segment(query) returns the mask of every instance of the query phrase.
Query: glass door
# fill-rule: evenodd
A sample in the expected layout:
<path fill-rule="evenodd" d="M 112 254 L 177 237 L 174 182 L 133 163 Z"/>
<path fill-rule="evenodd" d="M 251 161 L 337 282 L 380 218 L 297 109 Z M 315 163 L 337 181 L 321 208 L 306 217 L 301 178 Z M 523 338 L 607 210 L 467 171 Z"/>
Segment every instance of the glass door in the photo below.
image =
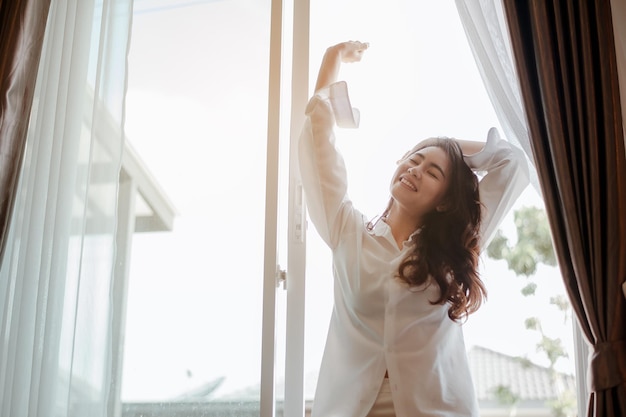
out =
<path fill-rule="evenodd" d="M 210 1 L 136 0 L 129 60 L 126 131 L 130 145 L 177 211 L 172 230 L 134 234 L 129 275 L 122 385 L 122 415 L 165 416 L 193 411 L 195 415 L 258 416 L 261 408 L 263 354 L 265 358 L 263 330 L 276 311 L 264 315 L 264 303 L 275 301 L 264 285 L 276 273 L 276 232 L 267 231 L 268 218 L 275 217 L 276 171 L 278 133 L 267 114 L 274 111 L 270 96 L 271 1 L 232 0 Z M 152 209 L 141 201 L 137 203 L 148 212 Z"/>

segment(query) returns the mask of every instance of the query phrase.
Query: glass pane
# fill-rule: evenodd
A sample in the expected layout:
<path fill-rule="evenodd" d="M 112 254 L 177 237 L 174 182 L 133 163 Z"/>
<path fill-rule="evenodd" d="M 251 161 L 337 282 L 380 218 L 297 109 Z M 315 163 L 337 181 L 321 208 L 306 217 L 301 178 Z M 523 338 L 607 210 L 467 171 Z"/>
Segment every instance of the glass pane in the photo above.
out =
<path fill-rule="evenodd" d="M 388 185 L 395 168 L 395 161 L 421 139 L 432 136 L 444 136 L 484 141 L 489 127 L 501 128 L 484 88 L 457 12 L 455 2 L 419 2 L 407 0 L 392 0 L 381 6 L 379 2 L 343 1 L 340 6 L 331 0 L 321 0 L 311 3 L 311 91 L 324 50 L 329 46 L 344 40 L 368 41 L 370 46 L 361 63 L 343 66 L 339 77 L 348 81 L 352 105 L 361 109 L 361 126 L 356 130 L 337 130 L 337 145 L 345 158 L 348 171 L 349 193 L 356 206 L 370 218 L 382 213 L 388 201 Z M 482 415 L 505 415 L 526 412 L 548 415 L 559 407 L 565 409 L 576 402 L 573 387 L 574 362 L 571 315 L 566 306 L 561 310 L 551 300 L 560 301 L 565 294 L 557 267 L 542 264 L 528 280 L 508 270 L 505 260 L 496 260 L 484 255 L 481 261 L 481 274 L 489 293 L 489 300 L 465 325 L 466 344 Z M 310 225 L 307 239 L 306 390 L 308 406 L 312 404 L 332 306 L 333 283 L 330 252 Z M 530 185 L 501 225 L 513 248 L 516 244 L 515 212 L 527 206 L 536 207 L 543 214 L 543 201 Z M 564 349 L 556 361 L 551 362 L 547 353 L 548 338 Z M 521 290 L 531 281 L 537 282 L 537 296 L 524 296 Z M 527 318 L 540 317 L 542 328 L 526 329 Z M 561 348 L 552 346 L 552 354 Z M 513 394 L 507 398 L 507 389 Z"/>
<path fill-rule="evenodd" d="M 126 127 L 129 141 L 152 178 L 177 210 L 173 230 L 148 230 L 134 235 L 129 280 L 122 394 L 124 415 L 183 415 L 193 409 L 195 415 L 258 415 L 261 349 L 262 290 L 264 261 L 265 169 L 266 154 L 270 1 L 225 0 L 214 1 L 136 0 L 130 53 Z M 136 209 L 149 213 L 160 211 L 143 196 Z"/>

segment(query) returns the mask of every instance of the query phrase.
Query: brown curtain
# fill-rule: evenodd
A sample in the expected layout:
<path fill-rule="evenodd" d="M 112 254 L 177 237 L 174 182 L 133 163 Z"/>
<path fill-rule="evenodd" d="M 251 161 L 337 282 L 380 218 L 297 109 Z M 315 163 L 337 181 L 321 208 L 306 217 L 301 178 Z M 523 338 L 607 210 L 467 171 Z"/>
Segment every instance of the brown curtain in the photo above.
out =
<path fill-rule="evenodd" d="M 574 311 L 593 350 L 588 373 L 591 392 L 588 405 L 588 416 L 626 416 L 626 302 L 621 287 L 626 278 L 626 162 L 615 51 L 609 0 L 586 1 L 558 0 L 503 0 L 527 116 L 532 147 L 561 270 Z"/>
<path fill-rule="evenodd" d="M 12 210 L 26 139 L 26 135 L 32 102 L 36 77 L 42 46 L 50 0 L 0 0 L 0 168 L 0 264 L 3 257 Z"/>

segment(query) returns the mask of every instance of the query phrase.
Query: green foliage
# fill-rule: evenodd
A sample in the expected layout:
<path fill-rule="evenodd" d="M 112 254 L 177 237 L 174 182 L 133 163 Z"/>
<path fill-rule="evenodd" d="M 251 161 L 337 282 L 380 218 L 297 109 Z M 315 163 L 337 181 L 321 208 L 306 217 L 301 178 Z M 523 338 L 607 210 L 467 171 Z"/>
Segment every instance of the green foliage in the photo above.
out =
<path fill-rule="evenodd" d="M 515 394 L 510 388 L 509 386 L 502 385 L 498 385 L 492 389 L 497 401 L 502 404 L 508 406 L 512 406 L 518 403 L 520 399 L 519 395 Z"/>
<path fill-rule="evenodd" d="M 566 351 L 560 339 L 551 338 L 543 334 L 541 339 L 537 346 L 538 351 L 544 352 L 548 358 L 551 364 L 551 369 L 559 358 L 564 358 L 568 356 Z"/>
<path fill-rule="evenodd" d="M 558 295 L 550 298 L 550 304 L 556 306 L 563 314 L 563 318 L 564 324 L 566 324 L 571 314 L 571 305 L 567 297 L 563 295 Z"/>
<path fill-rule="evenodd" d="M 532 249 L 536 256 L 537 261 L 552 266 L 556 266 L 556 259 L 553 248 L 550 228 L 545 211 L 537 207 L 525 207 L 518 210 L 514 213 L 515 223 L 518 234 L 518 241 L 531 243 Z"/>
<path fill-rule="evenodd" d="M 525 320 L 525 325 L 526 329 L 533 330 L 540 330 L 540 321 L 538 318 L 534 317 L 530 317 Z"/>
<path fill-rule="evenodd" d="M 497 230 L 495 235 L 490 244 L 487 248 L 487 255 L 494 259 L 506 259 L 509 255 L 510 249 L 508 245 L 508 240 L 503 234 L 501 230 Z"/>
<path fill-rule="evenodd" d="M 526 369 L 530 368 L 533 364 L 528 358 L 524 357 L 515 357 L 516 361 L 524 368 Z"/>
<path fill-rule="evenodd" d="M 535 295 L 537 287 L 537 284 L 532 282 L 530 283 L 528 283 L 521 291 L 521 293 L 525 296 Z"/>
<path fill-rule="evenodd" d="M 514 211 L 514 219 L 517 235 L 517 243 L 512 245 L 499 229 L 487 249 L 487 255 L 492 258 L 505 260 L 510 270 L 514 271 L 516 275 L 531 276 L 536 272 L 538 264 L 543 263 L 550 266 L 556 266 L 556 259 L 553 247 L 549 225 L 545 211 L 536 207 L 524 207 Z"/>
<path fill-rule="evenodd" d="M 552 297 L 550 299 L 550 304 L 555 305 L 560 311 L 564 312 L 568 312 L 570 309 L 570 304 L 568 300 L 565 296 L 561 295 L 556 295 L 558 296 Z"/>
<path fill-rule="evenodd" d="M 517 235 L 517 240 L 515 244 L 510 243 L 507 237 L 499 229 L 486 251 L 488 256 L 497 260 L 505 260 L 509 269 L 513 271 L 518 276 L 523 276 L 530 281 L 520 291 L 525 296 L 535 295 L 538 285 L 530 278 L 536 273 L 538 265 L 542 263 L 549 266 L 556 266 L 556 259 L 552 244 L 550 228 L 545 211 L 536 207 L 525 207 L 514 211 L 514 219 Z M 541 338 L 537 345 L 537 350 L 545 355 L 550 364 L 550 371 L 555 384 L 558 377 L 554 367 L 557 361 L 568 356 L 561 340 L 557 338 L 552 338 L 545 334 L 538 317 L 529 317 L 524 322 L 526 329 L 540 333 Z M 563 417 L 575 415 L 576 405 L 575 396 L 569 392 L 564 392 L 555 400 L 550 403 L 554 417 Z M 520 399 L 507 387 L 502 385 L 495 388 L 494 392 L 499 401 L 513 407 Z M 565 323 L 569 319 L 571 307 L 567 298 L 562 295 L 550 298 L 550 303 L 563 312 Z M 518 358 L 523 365 L 530 366 L 530 360 L 523 358 Z"/>

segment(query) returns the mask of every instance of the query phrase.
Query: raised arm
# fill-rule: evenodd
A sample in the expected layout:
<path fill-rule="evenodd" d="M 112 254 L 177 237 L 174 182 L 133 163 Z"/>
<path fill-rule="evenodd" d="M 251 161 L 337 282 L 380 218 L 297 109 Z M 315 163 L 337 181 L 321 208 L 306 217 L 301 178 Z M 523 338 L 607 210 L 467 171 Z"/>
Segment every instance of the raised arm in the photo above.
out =
<path fill-rule="evenodd" d="M 480 199 L 483 204 L 483 212 L 481 230 L 481 245 L 483 249 L 487 247 L 502 219 L 507 213 L 529 182 L 528 168 L 522 151 L 500 137 L 497 129 L 493 128 L 489 130 L 487 142 L 459 141 L 464 154 L 466 162 L 473 170 L 484 173 L 479 186 Z"/>
<path fill-rule="evenodd" d="M 358 126 L 358 111 L 352 108 L 349 100 L 346 83 L 336 83 L 341 63 L 360 62 L 363 52 L 368 48 L 366 43 L 349 41 L 332 46 L 326 50 L 320 68 L 315 93 L 307 105 L 305 121 L 298 145 L 299 160 L 302 183 L 307 201 L 307 207 L 312 221 L 323 240 L 332 248 L 337 242 L 337 223 L 342 221 L 348 210 L 341 210 L 350 204 L 347 195 L 347 175 L 343 158 L 336 149 L 334 129 L 335 125 L 339 126 L 354 127 Z"/>
<path fill-rule="evenodd" d="M 461 147 L 463 154 L 467 156 L 475 154 L 483 150 L 485 146 L 485 142 L 476 141 L 462 140 L 456 140 Z"/>
<path fill-rule="evenodd" d="M 364 52 L 369 46 L 369 44 L 357 41 L 346 41 L 327 48 L 320 67 L 316 84 L 315 91 L 328 86 L 337 81 L 341 63 L 352 63 L 360 61 Z"/>

